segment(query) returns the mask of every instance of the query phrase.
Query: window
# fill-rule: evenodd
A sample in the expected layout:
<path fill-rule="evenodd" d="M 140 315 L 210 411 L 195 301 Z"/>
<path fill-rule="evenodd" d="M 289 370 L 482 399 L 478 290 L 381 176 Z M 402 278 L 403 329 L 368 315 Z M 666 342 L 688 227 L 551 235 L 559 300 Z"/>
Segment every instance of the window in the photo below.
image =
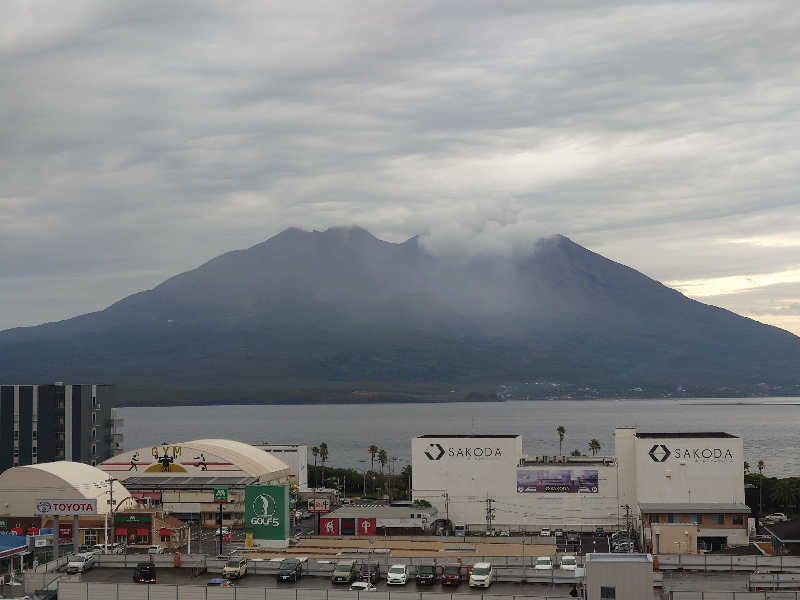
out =
<path fill-rule="evenodd" d="M 601 586 L 600 591 L 600 598 L 603 600 L 616 600 L 616 588 L 611 586 Z"/>
<path fill-rule="evenodd" d="M 148 536 L 144 535 L 137 535 L 136 538 L 136 544 L 141 544 L 139 545 L 148 544 L 149 542 Z"/>
<path fill-rule="evenodd" d="M 744 523 L 744 515 L 739 513 L 740 514 L 734 514 L 733 517 L 733 524 L 736 525 L 743 525 Z"/>
<path fill-rule="evenodd" d="M 170 540 L 171 536 L 167 535 L 165 536 L 161 535 L 160 538 L 161 542 L 170 542 Z"/>
<path fill-rule="evenodd" d="M 32 432 L 32 439 L 35 440 L 37 439 L 37 431 L 34 429 Z"/>
<path fill-rule="evenodd" d="M 84 545 L 93 546 L 98 543 L 97 540 L 97 532 L 94 530 L 87 530 L 84 534 Z"/>
<path fill-rule="evenodd" d="M 725 514 L 719 513 L 713 515 L 713 524 L 718 525 L 723 525 L 725 522 Z"/>
<path fill-rule="evenodd" d="M 695 522 L 699 525 L 702 525 L 703 521 L 703 515 L 700 513 L 698 513 L 694 515 Z"/>
<path fill-rule="evenodd" d="M 679 518 L 677 514 L 673 513 L 669 513 L 667 516 L 667 522 L 670 523 L 677 523 L 679 522 Z"/>

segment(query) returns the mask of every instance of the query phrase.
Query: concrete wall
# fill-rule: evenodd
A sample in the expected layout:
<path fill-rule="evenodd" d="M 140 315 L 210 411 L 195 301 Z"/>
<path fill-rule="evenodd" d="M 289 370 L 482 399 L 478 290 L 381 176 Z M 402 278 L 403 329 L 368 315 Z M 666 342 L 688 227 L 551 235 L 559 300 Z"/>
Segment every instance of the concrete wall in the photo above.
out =
<path fill-rule="evenodd" d="M 584 581 L 586 600 L 601 600 L 601 587 L 614 587 L 616 592 L 615 600 L 641 600 L 653 597 L 653 567 L 652 560 L 644 562 L 640 561 L 624 561 L 620 560 L 608 561 L 593 561 L 590 554 L 585 561 L 585 577 Z"/>
<path fill-rule="evenodd" d="M 695 524 L 685 523 L 661 523 L 651 525 L 651 538 L 653 541 L 653 551 L 655 554 L 666 553 L 676 553 L 697 554 L 697 538 L 699 534 L 699 529 Z"/>

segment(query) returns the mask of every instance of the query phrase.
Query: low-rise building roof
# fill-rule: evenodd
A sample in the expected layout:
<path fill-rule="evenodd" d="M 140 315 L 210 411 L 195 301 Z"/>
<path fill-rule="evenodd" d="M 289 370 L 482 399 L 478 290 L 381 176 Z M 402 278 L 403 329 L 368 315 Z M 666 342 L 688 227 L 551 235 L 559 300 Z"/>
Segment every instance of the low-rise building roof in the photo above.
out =
<path fill-rule="evenodd" d="M 331 518 L 366 518 L 389 519 L 410 519 L 412 514 L 419 514 L 434 515 L 438 513 L 437 509 L 432 507 L 408 506 L 361 505 L 351 505 L 342 507 L 333 511 L 324 516 Z"/>
<path fill-rule="evenodd" d="M 750 509 L 746 504 L 740 503 L 684 503 L 676 502 L 674 503 L 639 503 L 639 508 L 641 512 L 650 514 L 655 513 L 749 513 Z"/>

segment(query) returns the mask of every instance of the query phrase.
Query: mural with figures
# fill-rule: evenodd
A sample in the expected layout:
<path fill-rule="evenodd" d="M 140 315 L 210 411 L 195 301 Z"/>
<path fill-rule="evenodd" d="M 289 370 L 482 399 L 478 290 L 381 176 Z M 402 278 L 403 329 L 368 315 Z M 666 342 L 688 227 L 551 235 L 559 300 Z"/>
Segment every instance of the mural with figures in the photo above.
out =
<path fill-rule="evenodd" d="M 188 476 L 231 477 L 248 475 L 232 462 L 198 447 L 185 444 L 170 444 L 138 449 L 117 455 L 98 465 L 100 469 L 108 473 L 113 473 L 116 478 L 121 480 L 136 476 L 173 476 L 177 474 L 184 474 Z"/>

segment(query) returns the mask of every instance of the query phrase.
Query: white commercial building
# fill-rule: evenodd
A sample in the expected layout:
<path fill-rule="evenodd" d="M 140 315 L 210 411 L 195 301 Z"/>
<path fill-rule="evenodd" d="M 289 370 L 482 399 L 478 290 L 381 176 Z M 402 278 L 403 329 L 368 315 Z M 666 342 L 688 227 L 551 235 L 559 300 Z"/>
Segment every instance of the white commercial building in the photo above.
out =
<path fill-rule="evenodd" d="M 428 500 L 438 509 L 440 518 L 476 531 L 490 526 L 495 529 L 535 530 L 543 527 L 588 530 L 598 527 L 613 528 L 627 524 L 642 530 L 644 540 L 649 542 L 653 523 L 690 523 L 698 525 L 697 544 L 706 548 L 747 544 L 747 507 L 744 503 L 743 449 L 742 438 L 726 433 L 639 433 L 635 428 L 616 429 L 616 457 L 527 456 L 522 454 L 522 438 L 518 435 L 424 435 L 412 439 L 413 498 Z M 657 552 L 669 552 L 675 549 L 653 548 Z"/>
<path fill-rule="evenodd" d="M 255 444 L 254 447 L 258 448 L 274 456 L 285 463 L 289 468 L 290 475 L 292 483 L 296 484 L 300 490 L 308 490 L 308 449 L 307 445 L 292 444 L 268 444 Z"/>
<path fill-rule="evenodd" d="M 744 488 L 744 464 L 743 441 L 740 437 L 722 432 L 644 433 L 632 428 L 618 428 L 615 433 L 615 443 L 620 472 L 620 503 L 629 506 L 631 514 L 641 525 L 644 538 L 652 543 L 653 552 L 671 552 L 677 549 L 659 548 L 658 523 L 684 523 L 698 526 L 697 543 L 701 548 L 716 549 L 724 545 L 732 546 L 748 544 L 747 519 L 750 510 L 745 503 Z"/>

